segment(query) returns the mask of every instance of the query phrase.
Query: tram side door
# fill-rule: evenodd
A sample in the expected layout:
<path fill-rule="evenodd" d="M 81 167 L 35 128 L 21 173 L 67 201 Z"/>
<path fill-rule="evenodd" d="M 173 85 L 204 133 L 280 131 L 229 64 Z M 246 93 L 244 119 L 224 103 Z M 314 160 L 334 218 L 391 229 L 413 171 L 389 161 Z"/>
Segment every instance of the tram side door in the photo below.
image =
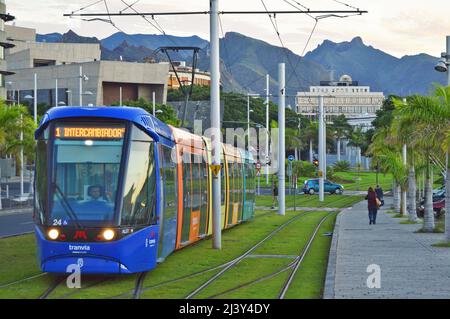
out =
<path fill-rule="evenodd" d="M 161 181 L 163 190 L 162 219 L 160 233 L 160 243 L 158 249 L 158 258 L 163 260 L 175 250 L 177 234 L 177 186 L 177 164 L 171 159 L 172 148 L 167 147 L 162 145 L 160 148 L 160 161 Z"/>

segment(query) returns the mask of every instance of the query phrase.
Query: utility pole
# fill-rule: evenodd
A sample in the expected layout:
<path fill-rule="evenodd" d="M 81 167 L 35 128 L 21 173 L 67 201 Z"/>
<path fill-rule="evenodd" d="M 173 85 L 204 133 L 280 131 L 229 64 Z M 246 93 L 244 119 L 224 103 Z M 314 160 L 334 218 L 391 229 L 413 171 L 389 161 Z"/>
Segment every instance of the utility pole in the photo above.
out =
<path fill-rule="evenodd" d="M 83 70 L 81 65 L 80 64 L 79 71 L 79 98 L 80 106 L 83 106 L 82 91 L 83 93 L 83 82 L 82 84 L 83 78 Z"/>
<path fill-rule="evenodd" d="M 119 91 L 119 96 L 120 106 L 123 106 L 123 90 L 122 86 L 120 86 Z"/>
<path fill-rule="evenodd" d="M 153 110 L 153 116 L 156 117 L 156 94 L 153 90 L 152 96 Z"/>
<path fill-rule="evenodd" d="M 324 167 L 325 161 L 324 156 L 325 145 L 324 137 L 325 139 L 324 132 L 324 98 L 323 96 L 319 96 L 319 150 L 319 198 L 320 202 L 324 202 Z"/>
<path fill-rule="evenodd" d="M 269 170 L 268 161 L 270 152 L 269 151 L 269 125 L 270 125 L 269 121 L 269 117 L 270 111 L 269 113 L 270 99 L 270 76 L 268 73 L 266 76 L 266 146 L 265 151 L 266 153 L 265 164 L 266 185 L 269 185 Z"/>
<path fill-rule="evenodd" d="M 211 118 L 212 134 L 211 138 L 212 148 L 212 164 L 217 170 L 221 165 L 221 141 L 220 137 L 221 133 L 220 112 L 220 58 L 219 35 L 219 27 L 218 23 L 219 15 L 219 0 L 210 0 L 210 43 L 211 53 L 210 57 L 211 73 Z M 220 171 L 214 176 L 212 183 L 213 217 L 212 215 L 213 229 L 213 249 L 222 249 L 221 222 L 221 176 Z"/>
<path fill-rule="evenodd" d="M 58 90 L 58 80 L 56 77 L 55 82 L 55 107 L 58 107 L 59 103 L 58 105 L 59 102 L 58 99 L 59 101 Z"/>
<path fill-rule="evenodd" d="M 279 210 L 279 215 L 285 216 L 285 98 L 286 94 L 285 85 L 285 64 L 280 62 L 279 67 L 279 103 L 278 112 L 279 134 L 279 142 L 278 173 L 278 182 Z"/>
<path fill-rule="evenodd" d="M 247 144 L 248 142 L 247 150 L 250 151 L 250 95 L 248 92 L 247 97 Z"/>
<path fill-rule="evenodd" d="M 37 75 L 35 72 L 34 77 L 34 121 L 37 126 L 37 103 L 38 99 L 37 88 Z"/>

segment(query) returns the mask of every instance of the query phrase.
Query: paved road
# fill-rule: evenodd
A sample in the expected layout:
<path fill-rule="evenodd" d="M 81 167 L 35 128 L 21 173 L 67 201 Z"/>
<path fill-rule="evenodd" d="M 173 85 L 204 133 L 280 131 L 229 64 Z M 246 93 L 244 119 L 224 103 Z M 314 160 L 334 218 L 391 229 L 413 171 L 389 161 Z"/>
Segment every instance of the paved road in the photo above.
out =
<path fill-rule="evenodd" d="M 370 299 L 394 299 L 417 298 L 423 299 L 450 298 L 450 249 L 431 247 L 432 244 L 442 241 L 444 234 L 419 234 L 415 233 L 422 225 L 401 225 L 399 219 L 394 219 L 383 210 L 379 214 L 377 225 L 369 225 L 365 201 L 341 213 L 337 221 L 330 254 L 324 298 L 351 299 L 357 298 Z M 367 280 L 370 274 L 366 271 L 369 265 L 379 265 L 381 270 L 381 289 L 368 289 Z M 386 198 L 387 207 L 393 199 Z"/>
<path fill-rule="evenodd" d="M 32 214 L 31 210 L 27 212 L 7 215 L 0 215 L 0 238 L 8 236 L 11 236 L 33 231 L 34 227 L 33 225 Z"/>

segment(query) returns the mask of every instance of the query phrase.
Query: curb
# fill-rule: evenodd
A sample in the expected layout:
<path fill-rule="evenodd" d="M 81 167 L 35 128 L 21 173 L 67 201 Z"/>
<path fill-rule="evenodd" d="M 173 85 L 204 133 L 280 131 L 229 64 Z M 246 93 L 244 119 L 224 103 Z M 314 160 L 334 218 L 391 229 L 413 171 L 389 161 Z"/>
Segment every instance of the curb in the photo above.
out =
<path fill-rule="evenodd" d="M 346 209 L 341 211 L 338 215 L 336 219 L 335 227 L 333 232 L 333 236 L 329 254 L 325 284 L 324 290 L 323 299 L 335 299 L 335 279 L 337 260 L 337 250 L 339 239 L 339 232 L 342 214 Z"/>

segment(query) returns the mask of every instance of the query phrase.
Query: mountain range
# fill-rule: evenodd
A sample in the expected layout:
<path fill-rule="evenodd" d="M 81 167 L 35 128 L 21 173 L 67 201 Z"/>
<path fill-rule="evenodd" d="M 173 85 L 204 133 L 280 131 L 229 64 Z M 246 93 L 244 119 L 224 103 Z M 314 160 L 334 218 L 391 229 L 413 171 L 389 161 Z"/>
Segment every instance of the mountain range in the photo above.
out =
<path fill-rule="evenodd" d="M 302 57 L 288 49 L 272 45 L 263 41 L 234 32 L 229 32 L 220 40 L 222 83 L 226 91 L 246 92 L 250 91 L 264 93 L 266 84 L 265 77 L 268 73 L 271 78 L 271 94 L 277 94 L 278 63 L 282 62 L 286 63 L 286 73 L 287 93 L 290 103 L 294 103 L 293 97 L 299 91 L 307 90 L 310 85 L 318 85 L 321 80 L 337 79 L 346 73 L 361 84 L 370 86 L 372 91 L 382 91 L 387 95 L 394 94 L 398 95 L 427 94 L 432 88 L 434 83 L 445 84 L 445 75 L 433 70 L 438 58 L 425 54 L 420 54 L 398 58 L 364 43 L 363 38 L 357 37 L 347 42 L 337 43 L 327 40 Z M 37 35 L 37 42 L 88 43 L 100 43 L 103 60 L 118 60 L 142 62 L 145 57 L 152 57 L 159 61 L 167 61 L 167 57 L 156 50 L 163 46 L 193 46 L 201 48 L 198 65 L 201 70 L 209 70 L 209 42 L 197 36 L 185 37 L 143 34 L 130 35 L 120 32 L 101 40 L 94 37 L 81 37 L 71 30 L 64 34 L 56 33 Z M 174 60 L 186 60 L 187 64 L 191 63 L 193 56 L 186 52 L 181 51 L 170 57 Z"/>

